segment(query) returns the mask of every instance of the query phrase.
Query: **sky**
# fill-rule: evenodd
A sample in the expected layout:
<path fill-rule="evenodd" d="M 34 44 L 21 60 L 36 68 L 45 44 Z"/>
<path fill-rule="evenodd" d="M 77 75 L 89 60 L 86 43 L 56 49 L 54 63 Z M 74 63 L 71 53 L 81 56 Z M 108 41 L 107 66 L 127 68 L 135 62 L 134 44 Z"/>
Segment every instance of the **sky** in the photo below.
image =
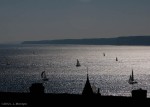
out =
<path fill-rule="evenodd" d="M 0 0 L 0 43 L 10 42 L 38 40 L 42 40 L 65 39 L 70 39 L 91 38 L 106 38 L 122 36 L 150 35 L 150 0 Z"/>

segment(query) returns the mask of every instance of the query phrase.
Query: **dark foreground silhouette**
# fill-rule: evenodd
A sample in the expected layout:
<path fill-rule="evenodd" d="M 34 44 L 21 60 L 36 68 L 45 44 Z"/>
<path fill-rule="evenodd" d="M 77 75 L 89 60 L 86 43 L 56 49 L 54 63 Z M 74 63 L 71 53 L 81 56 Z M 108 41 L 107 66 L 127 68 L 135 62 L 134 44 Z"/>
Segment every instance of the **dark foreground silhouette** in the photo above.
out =
<path fill-rule="evenodd" d="M 95 106 L 93 105 L 106 106 L 110 105 L 113 106 L 124 106 L 124 105 L 128 106 L 140 104 L 145 105 L 150 105 L 150 99 L 148 98 L 147 97 L 147 90 L 140 89 L 136 90 L 132 90 L 131 94 L 133 95 L 131 97 L 115 96 L 102 96 L 98 88 L 98 92 L 93 92 L 90 82 L 89 77 L 87 72 L 87 79 L 81 95 L 77 94 L 56 94 L 46 93 L 44 92 L 45 88 L 42 83 L 35 83 L 30 86 L 32 87 L 29 87 L 30 92 L 28 93 L 20 93 L 4 92 L 0 92 L 0 106 L 36 106 L 42 105 L 40 106 L 77 106 L 86 105 L 90 105 Z"/>
<path fill-rule="evenodd" d="M 112 96 L 108 96 L 90 95 L 84 95 L 66 94 L 41 94 L 23 93 L 7 93 L 1 92 L 0 95 L 0 100 L 1 106 L 10 105 L 21 105 L 26 106 L 43 105 L 69 105 L 71 106 L 76 105 L 80 106 L 80 104 L 88 104 L 97 105 L 95 104 L 102 105 L 121 105 L 119 104 L 128 105 L 140 104 L 147 105 L 145 104 L 150 104 L 150 99 L 148 98 L 136 98 L 130 97 Z"/>
<path fill-rule="evenodd" d="M 147 90 L 143 90 L 141 89 L 132 91 L 132 95 L 131 97 L 115 96 L 102 96 L 101 93 L 93 93 L 91 89 L 87 89 L 90 88 L 91 88 L 87 76 L 87 81 L 81 95 L 77 94 L 58 94 L 44 93 L 44 87 L 42 83 L 34 83 L 30 88 L 29 87 L 30 91 L 29 93 L 22 93 L 4 92 L 0 92 L 0 106 L 39 106 L 75 106 L 88 105 L 97 106 L 95 105 L 104 106 L 109 106 L 107 105 L 116 106 L 128 106 L 133 105 L 133 106 L 138 104 L 147 105 L 147 104 L 150 105 L 150 99 L 146 97 L 147 93 Z"/>

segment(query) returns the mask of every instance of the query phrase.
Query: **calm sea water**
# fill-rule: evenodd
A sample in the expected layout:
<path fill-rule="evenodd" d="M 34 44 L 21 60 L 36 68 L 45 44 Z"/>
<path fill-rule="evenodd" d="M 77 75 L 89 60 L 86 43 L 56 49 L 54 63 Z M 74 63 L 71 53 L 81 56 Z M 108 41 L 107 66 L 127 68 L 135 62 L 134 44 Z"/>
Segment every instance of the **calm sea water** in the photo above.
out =
<path fill-rule="evenodd" d="M 78 45 L 4 45 L 0 47 L 0 91 L 7 92 L 29 92 L 29 88 L 32 83 L 38 82 L 42 82 L 41 77 L 41 73 L 44 69 L 49 79 L 44 85 L 46 93 L 68 93 L 81 94 L 86 81 L 87 69 L 88 66 L 89 79 L 92 86 L 100 88 L 101 95 L 114 95 L 131 96 L 131 90 L 140 88 L 148 90 L 148 97 L 150 97 L 150 47 L 142 46 L 112 46 Z M 135 80 L 139 83 L 132 86 L 128 83 L 129 76 L 133 68 Z M 81 64 L 81 67 L 76 67 L 76 59 L 80 59 L 79 60 Z M 107 56 L 102 56 L 104 52 Z M 118 61 L 115 60 L 116 56 L 118 59 Z"/>

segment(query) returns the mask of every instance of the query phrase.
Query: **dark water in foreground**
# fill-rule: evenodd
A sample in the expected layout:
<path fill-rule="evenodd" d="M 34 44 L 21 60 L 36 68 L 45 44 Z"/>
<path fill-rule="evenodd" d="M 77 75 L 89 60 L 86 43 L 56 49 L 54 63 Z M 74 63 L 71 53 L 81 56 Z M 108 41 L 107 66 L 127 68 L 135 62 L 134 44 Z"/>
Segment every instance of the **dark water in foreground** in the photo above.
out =
<path fill-rule="evenodd" d="M 149 98 L 150 86 L 150 47 L 142 46 L 111 46 L 77 45 L 12 45 L 12 46 L 9 45 L 5 46 L 0 46 L 0 91 L 9 92 L 29 92 L 29 88 L 32 83 L 38 82 L 42 82 L 41 77 L 41 72 L 45 69 L 47 76 L 50 80 L 45 83 L 45 91 L 48 93 L 70 93 L 81 94 L 86 80 L 86 76 L 87 68 L 88 67 L 89 76 L 91 84 L 95 86 L 100 88 L 101 95 L 115 95 L 130 96 L 131 89 L 135 89 L 140 88 L 146 89 L 148 92 L 148 96 Z M 133 68 L 135 79 L 139 83 L 132 86 L 128 83 L 129 76 Z M 81 67 L 76 67 L 76 59 L 79 59 Z M 104 58 L 103 53 L 107 54 Z M 116 56 L 119 59 L 116 62 Z"/>

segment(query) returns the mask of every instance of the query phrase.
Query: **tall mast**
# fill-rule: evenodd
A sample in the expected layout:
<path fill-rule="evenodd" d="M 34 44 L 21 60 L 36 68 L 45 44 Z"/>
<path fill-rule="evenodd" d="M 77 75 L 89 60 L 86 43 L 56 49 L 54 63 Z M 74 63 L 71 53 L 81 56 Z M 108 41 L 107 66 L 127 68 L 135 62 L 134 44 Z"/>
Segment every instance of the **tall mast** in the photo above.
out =
<path fill-rule="evenodd" d="M 134 81 L 133 69 L 132 70 L 132 81 Z"/>

